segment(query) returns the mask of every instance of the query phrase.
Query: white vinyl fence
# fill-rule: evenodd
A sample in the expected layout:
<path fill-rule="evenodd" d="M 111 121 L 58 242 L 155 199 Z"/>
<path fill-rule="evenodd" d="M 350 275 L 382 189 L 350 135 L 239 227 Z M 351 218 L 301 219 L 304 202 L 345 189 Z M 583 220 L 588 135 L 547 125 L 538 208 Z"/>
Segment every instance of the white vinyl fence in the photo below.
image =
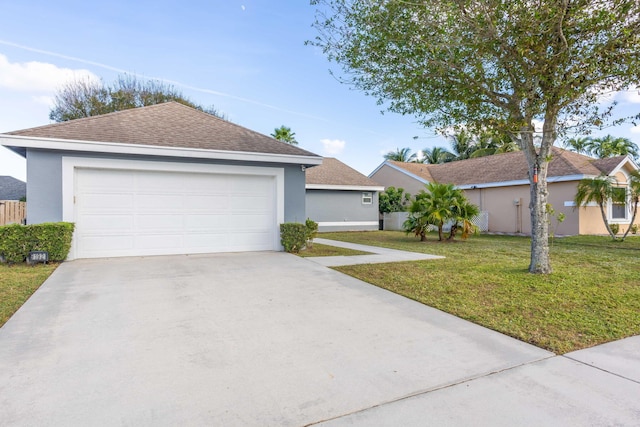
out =
<path fill-rule="evenodd" d="M 391 213 L 386 213 L 382 216 L 384 221 L 383 226 L 383 230 L 399 231 L 403 231 L 403 224 L 406 220 L 408 216 L 408 212 L 395 212 Z M 484 232 L 488 231 L 489 213 L 483 210 L 479 215 L 472 219 L 472 223 L 477 226 L 480 232 Z M 443 228 L 444 231 L 448 231 L 450 227 L 450 224 L 446 224 Z"/>

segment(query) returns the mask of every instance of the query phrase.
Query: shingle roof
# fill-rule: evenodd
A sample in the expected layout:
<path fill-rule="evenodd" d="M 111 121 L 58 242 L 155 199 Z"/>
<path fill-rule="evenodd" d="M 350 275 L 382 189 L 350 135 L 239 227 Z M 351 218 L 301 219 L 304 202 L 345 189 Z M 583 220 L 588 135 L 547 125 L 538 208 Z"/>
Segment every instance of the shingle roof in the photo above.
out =
<path fill-rule="evenodd" d="M 457 185 L 483 184 L 510 181 L 528 180 L 528 168 L 524 152 L 518 151 L 440 164 L 428 164 L 406 163 L 392 161 L 390 163 L 424 179 L 430 182 L 449 183 Z M 599 175 L 606 170 L 599 167 L 615 164 L 612 169 L 621 162 L 621 158 L 604 159 L 602 163 L 584 155 L 554 147 L 552 151 L 553 155 L 549 165 L 548 178 L 575 175 Z"/>
<path fill-rule="evenodd" d="M 26 183 L 10 176 L 0 176 L 0 200 L 19 200 L 24 197 L 26 197 Z"/>
<path fill-rule="evenodd" d="M 614 169 L 620 165 L 628 156 L 617 156 L 613 157 L 595 160 L 593 163 L 601 172 L 608 175 L 612 173 Z"/>
<path fill-rule="evenodd" d="M 334 158 L 323 158 L 322 164 L 306 170 L 306 184 L 327 185 L 362 186 L 382 187 L 382 185 L 369 178 L 352 168 Z"/>
<path fill-rule="evenodd" d="M 71 140 L 134 144 L 154 146 L 203 149 L 318 157 L 315 154 L 192 108 L 175 102 L 168 102 L 150 106 L 131 109 L 22 130 L 6 133 L 12 135 Z"/>

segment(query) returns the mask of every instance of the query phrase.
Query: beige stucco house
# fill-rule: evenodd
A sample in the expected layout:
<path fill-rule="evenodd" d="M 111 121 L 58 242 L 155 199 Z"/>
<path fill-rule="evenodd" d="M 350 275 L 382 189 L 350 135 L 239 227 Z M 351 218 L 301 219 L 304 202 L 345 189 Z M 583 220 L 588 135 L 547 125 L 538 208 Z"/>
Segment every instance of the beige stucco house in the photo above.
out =
<path fill-rule="evenodd" d="M 426 183 L 433 182 L 453 184 L 464 190 L 470 201 L 478 205 L 481 210 L 488 213 L 488 231 L 493 232 L 520 233 L 530 234 L 531 225 L 529 208 L 530 194 L 528 168 L 523 152 L 513 152 L 441 164 L 426 164 L 385 161 L 368 176 L 384 186 L 401 187 L 413 195 L 423 190 Z M 603 159 L 597 159 L 554 147 L 548 174 L 549 201 L 555 211 L 566 215 L 565 221 L 557 225 L 555 235 L 606 234 L 599 207 L 592 205 L 577 208 L 573 202 L 579 180 L 605 174 L 616 178 L 619 187 L 626 189 L 629 173 L 639 168 L 629 157 L 621 156 Z M 619 224 L 621 232 L 630 226 L 631 211 L 629 204 L 617 205 L 610 203 L 607 207 L 608 221 Z M 552 226 L 556 228 L 556 222 L 552 221 Z M 640 224 L 640 217 L 635 221 Z"/>

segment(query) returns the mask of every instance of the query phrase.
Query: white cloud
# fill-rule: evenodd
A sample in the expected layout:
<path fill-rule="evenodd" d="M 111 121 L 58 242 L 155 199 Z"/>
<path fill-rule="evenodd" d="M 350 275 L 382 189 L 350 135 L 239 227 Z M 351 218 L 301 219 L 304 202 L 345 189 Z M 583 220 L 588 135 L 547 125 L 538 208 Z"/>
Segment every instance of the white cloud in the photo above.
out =
<path fill-rule="evenodd" d="M 340 154 L 344 150 L 346 143 L 345 141 L 336 139 L 335 140 L 327 139 L 321 139 L 321 142 L 323 145 L 324 154 L 329 155 L 336 155 Z"/>
<path fill-rule="evenodd" d="M 640 103 L 640 87 L 633 87 L 626 91 L 623 91 L 619 92 L 619 95 L 622 101 L 623 101 L 636 104 Z"/>
<path fill-rule="evenodd" d="M 22 63 L 11 63 L 5 55 L 0 54 L 0 88 L 4 88 L 17 91 L 40 92 L 54 92 L 64 83 L 74 79 L 83 79 L 88 78 L 97 80 L 99 79 L 96 75 L 85 69 L 78 69 L 60 68 L 53 64 L 33 61 Z"/>
<path fill-rule="evenodd" d="M 640 134 L 640 126 L 635 126 L 630 128 L 630 132 L 634 134 Z"/>

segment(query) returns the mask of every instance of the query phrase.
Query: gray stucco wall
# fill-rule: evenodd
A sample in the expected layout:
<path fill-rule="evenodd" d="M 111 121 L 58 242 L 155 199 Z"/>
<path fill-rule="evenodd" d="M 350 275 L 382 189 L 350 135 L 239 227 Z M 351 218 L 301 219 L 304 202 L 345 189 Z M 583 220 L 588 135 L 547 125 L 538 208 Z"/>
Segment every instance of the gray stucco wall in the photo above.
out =
<path fill-rule="evenodd" d="M 345 222 L 345 226 L 321 226 L 319 231 L 345 231 L 368 230 L 377 230 L 379 214 L 378 209 L 378 192 L 372 191 L 373 200 L 371 204 L 362 204 L 362 195 L 363 191 L 358 191 L 314 190 L 306 190 L 306 211 L 308 217 L 317 222 Z M 375 222 L 375 225 L 364 226 L 346 224 L 349 222 L 361 222 L 366 221 Z"/>
<path fill-rule="evenodd" d="M 143 156 L 101 155 L 92 153 L 68 152 L 32 149 L 27 149 L 27 222 L 31 224 L 61 221 L 63 213 L 62 202 L 62 158 L 66 156 L 94 158 L 173 162 L 180 163 L 223 164 L 242 166 L 276 167 L 284 169 L 284 189 L 285 193 L 284 208 L 284 222 L 302 222 L 306 219 L 305 204 L 305 175 L 300 166 L 287 164 L 248 162 L 235 162 L 211 160 Z"/>

